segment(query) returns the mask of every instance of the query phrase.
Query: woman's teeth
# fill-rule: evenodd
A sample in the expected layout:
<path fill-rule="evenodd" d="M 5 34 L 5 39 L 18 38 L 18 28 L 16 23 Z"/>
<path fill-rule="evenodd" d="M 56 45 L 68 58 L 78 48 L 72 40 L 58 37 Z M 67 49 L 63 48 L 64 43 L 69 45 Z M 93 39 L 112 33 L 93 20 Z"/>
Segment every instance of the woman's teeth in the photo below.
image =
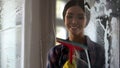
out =
<path fill-rule="evenodd" d="M 78 28 L 78 26 L 71 26 L 71 28 Z"/>

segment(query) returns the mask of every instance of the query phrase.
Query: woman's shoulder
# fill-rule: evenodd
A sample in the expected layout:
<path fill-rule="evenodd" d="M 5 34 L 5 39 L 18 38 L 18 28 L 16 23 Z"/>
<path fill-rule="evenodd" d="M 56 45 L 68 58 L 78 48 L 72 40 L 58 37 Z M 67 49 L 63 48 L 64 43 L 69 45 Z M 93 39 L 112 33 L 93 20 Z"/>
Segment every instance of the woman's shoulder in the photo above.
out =
<path fill-rule="evenodd" d="M 103 51 L 104 53 L 105 48 L 104 50 L 104 46 L 99 44 L 95 42 L 93 42 L 94 46 L 95 47 L 97 51 Z"/>
<path fill-rule="evenodd" d="M 97 43 L 93 41 L 88 37 L 87 38 L 87 43 L 88 47 L 93 48 L 100 51 L 104 51 L 104 46 Z"/>
<path fill-rule="evenodd" d="M 56 45 L 50 49 L 49 54 L 54 55 L 54 54 L 57 55 L 61 54 L 61 52 L 68 52 L 69 50 L 67 47 L 60 44 L 61 45 Z"/>
<path fill-rule="evenodd" d="M 67 47 L 60 44 L 58 45 L 56 45 L 49 50 L 56 51 L 56 50 L 59 51 L 64 48 L 68 48 Z"/>

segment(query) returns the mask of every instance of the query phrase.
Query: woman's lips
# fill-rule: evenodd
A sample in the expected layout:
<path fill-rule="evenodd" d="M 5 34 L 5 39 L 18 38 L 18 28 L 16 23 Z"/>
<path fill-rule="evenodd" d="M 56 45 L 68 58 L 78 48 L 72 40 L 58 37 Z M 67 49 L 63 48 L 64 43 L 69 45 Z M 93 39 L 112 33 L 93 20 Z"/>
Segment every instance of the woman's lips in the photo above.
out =
<path fill-rule="evenodd" d="M 76 26 L 71 26 L 71 28 L 75 29 L 79 27 L 78 25 Z"/>
<path fill-rule="evenodd" d="M 72 25 L 71 30 L 73 30 L 74 31 L 78 29 L 78 27 L 77 26 L 73 27 Z"/>

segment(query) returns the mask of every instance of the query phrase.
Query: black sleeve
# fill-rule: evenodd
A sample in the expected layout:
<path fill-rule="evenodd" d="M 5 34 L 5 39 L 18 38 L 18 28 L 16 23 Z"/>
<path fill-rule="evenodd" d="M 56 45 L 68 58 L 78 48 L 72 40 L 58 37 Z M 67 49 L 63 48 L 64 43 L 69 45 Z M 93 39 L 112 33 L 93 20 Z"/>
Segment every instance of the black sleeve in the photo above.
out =
<path fill-rule="evenodd" d="M 56 47 L 53 47 L 53 49 L 52 47 L 48 53 L 47 60 L 47 68 L 59 68 L 58 62 L 59 60 L 58 49 L 57 51 Z"/>
<path fill-rule="evenodd" d="M 97 59 L 96 64 L 96 68 L 105 68 L 105 50 L 103 46 L 98 45 L 99 47 L 98 46 L 96 50 L 98 51 L 96 51 L 97 55 L 97 58 L 96 61 Z"/>

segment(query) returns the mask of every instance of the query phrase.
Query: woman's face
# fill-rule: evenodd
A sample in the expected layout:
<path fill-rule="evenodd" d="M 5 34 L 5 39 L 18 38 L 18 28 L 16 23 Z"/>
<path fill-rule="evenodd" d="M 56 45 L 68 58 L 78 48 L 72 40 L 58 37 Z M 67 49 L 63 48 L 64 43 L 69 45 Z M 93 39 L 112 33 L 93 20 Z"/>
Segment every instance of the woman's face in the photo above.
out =
<path fill-rule="evenodd" d="M 82 9 L 81 7 L 77 6 L 73 6 L 69 8 L 68 8 L 66 12 L 65 19 L 65 25 L 67 28 L 69 32 L 70 33 L 74 35 L 78 35 L 82 33 L 83 33 L 84 29 L 84 28 L 86 25 L 86 20 L 85 13 Z"/>

